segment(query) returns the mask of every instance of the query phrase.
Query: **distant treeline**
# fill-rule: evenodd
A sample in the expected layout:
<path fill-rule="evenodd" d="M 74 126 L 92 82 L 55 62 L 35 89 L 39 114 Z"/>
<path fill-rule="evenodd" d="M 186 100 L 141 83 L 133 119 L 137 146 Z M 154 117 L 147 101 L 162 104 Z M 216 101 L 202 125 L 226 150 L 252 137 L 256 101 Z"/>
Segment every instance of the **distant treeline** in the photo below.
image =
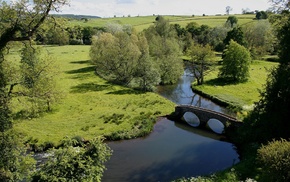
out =
<path fill-rule="evenodd" d="M 85 15 L 81 15 L 67 14 L 53 14 L 53 16 L 58 17 L 60 17 L 72 19 L 79 19 L 77 20 L 85 19 L 100 18 L 102 17 L 97 16 Z"/>

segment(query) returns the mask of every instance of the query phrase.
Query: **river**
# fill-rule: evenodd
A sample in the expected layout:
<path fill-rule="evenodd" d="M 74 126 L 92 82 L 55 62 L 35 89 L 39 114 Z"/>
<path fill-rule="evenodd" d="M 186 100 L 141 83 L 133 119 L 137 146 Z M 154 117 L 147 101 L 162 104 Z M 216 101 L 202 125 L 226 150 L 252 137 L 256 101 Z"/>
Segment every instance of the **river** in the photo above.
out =
<path fill-rule="evenodd" d="M 239 161 L 239 156 L 233 144 L 221 140 L 223 137 L 212 132 L 201 130 L 182 123 L 172 121 L 162 117 L 155 125 L 152 133 L 146 137 L 130 140 L 108 142 L 108 144 L 113 151 L 112 157 L 106 164 L 107 169 L 104 174 L 102 181 L 107 182 L 143 182 L 171 181 L 183 177 L 190 177 L 194 176 L 207 175 L 230 167 Z M 228 110 L 212 102 L 193 93 L 190 86 L 193 78 L 189 72 L 185 70 L 185 73 L 177 84 L 169 86 L 159 86 L 157 92 L 161 95 L 177 104 L 188 104 L 202 107 L 224 113 L 231 114 Z"/>

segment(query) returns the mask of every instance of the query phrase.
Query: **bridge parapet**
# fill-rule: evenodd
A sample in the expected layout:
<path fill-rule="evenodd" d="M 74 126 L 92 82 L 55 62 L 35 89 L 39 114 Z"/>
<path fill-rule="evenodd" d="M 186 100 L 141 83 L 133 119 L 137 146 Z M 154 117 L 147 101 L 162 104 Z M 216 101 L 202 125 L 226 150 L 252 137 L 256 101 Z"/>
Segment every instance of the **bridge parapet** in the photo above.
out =
<path fill-rule="evenodd" d="M 172 116 L 173 118 L 178 120 L 183 118 L 183 117 L 186 112 L 190 112 L 196 115 L 198 118 L 200 122 L 200 126 L 206 126 L 206 125 L 210 119 L 215 119 L 219 121 L 225 126 L 229 125 L 229 124 L 236 127 L 241 125 L 242 123 L 242 122 L 231 116 L 221 113 L 211 110 L 193 106 L 189 105 L 179 105 L 175 107 L 175 111 L 173 115 Z"/>

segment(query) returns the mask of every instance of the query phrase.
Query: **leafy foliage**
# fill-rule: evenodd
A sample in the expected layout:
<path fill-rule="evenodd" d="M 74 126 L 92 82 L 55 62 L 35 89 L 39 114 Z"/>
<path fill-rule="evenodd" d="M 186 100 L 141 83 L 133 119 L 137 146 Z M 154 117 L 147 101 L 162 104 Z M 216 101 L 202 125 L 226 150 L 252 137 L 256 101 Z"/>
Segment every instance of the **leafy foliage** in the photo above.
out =
<path fill-rule="evenodd" d="M 32 181 L 97 181 L 99 182 L 105 169 L 104 163 L 108 160 L 112 153 L 112 152 L 107 145 L 103 143 L 104 139 L 100 138 L 95 138 L 90 141 L 85 146 L 79 147 L 74 147 L 75 140 L 66 139 L 63 141 L 64 147 L 59 149 L 55 149 L 51 150 L 51 155 L 47 162 L 42 165 L 40 170 L 35 173 L 32 178 Z"/>
<path fill-rule="evenodd" d="M 243 130 L 245 134 L 244 138 L 243 143 L 248 143 L 248 141 L 261 142 L 265 142 L 270 141 L 273 139 L 278 139 L 282 138 L 287 139 L 290 137 L 289 132 L 290 125 L 289 121 L 290 117 L 289 113 L 290 107 L 290 84 L 289 86 L 290 79 L 290 68 L 288 56 L 285 51 L 289 48 L 289 42 L 287 42 L 289 36 L 289 32 L 283 31 L 288 25 L 284 23 L 283 18 L 275 22 L 276 27 L 276 31 L 280 32 L 280 33 L 284 32 L 282 37 L 282 35 L 278 37 L 280 44 L 281 49 L 280 58 L 280 64 L 277 68 L 272 70 L 270 75 L 268 77 L 265 89 L 261 94 L 261 99 L 256 105 L 252 113 L 246 118 L 245 123 L 245 128 L 252 128 L 249 131 Z"/>
<path fill-rule="evenodd" d="M 247 42 L 245 41 L 244 34 L 241 27 L 235 27 L 230 31 L 228 32 L 226 37 L 223 42 L 224 42 L 225 45 L 228 45 L 232 39 L 233 40 L 237 42 L 237 43 L 243 46 L 247 46 Z"/>
<path fill-rule="evenodd" d="M 290 64 L 286 65 L 280 65 L 277 69 L 273 69 L 271 73 L 268 78 L 266 86 L 265 91 L 261 93 L 262 98 L 260 100 L 256 105 L 253 111 L 245 121 L 247 127 L 252 129 L 248 132 L 252 132 L 252 134 L 247 134 L 249 137 L 245 136 L 245 139 L 261 142 L 266 142 L 271 140 L 274 138 L 278 139 L 283 138 L 287 139 L 290 137 L 289 132 L 290 124 L 289 122 L 290 116 L 289 112 L 290 108 L 290 88 L 289 84 L 290 80 Z"/>
<path fill-rule="evenodd" d="M 251 60 L 251 57 L 249 51 L 244 47 L 240 45 L 236 42 L 231 40 L 230 43 L 224 53 L 224 56 L 221 69 L 220 70 L 219 77 L 228 79 L 232 81 L 242 82 L 247 80 L 249 76 L 249 68 Z"/>
<path fill-rule="evenodd" d="M 230 24 L 231 27 L 235 27 L 233 26 L 236 25 L 238 22 L 238 18 L 235 16 L 229 16 L 227 19 L 226 23 L 229 24 Z"/>
<path fill-rule="evenodd" d="M 45 111 L 50 111 L 52 104 L 61 98 L 61 91 L 57 88 L 55 79 L 57 75 L 57 70 L 54 59 L 39 48 L 34 48 L 30 45 L 26 44 L 22 50 L 21 57 L 20 66 L 14 70 L 13 70 L 11 65 L 4 70 L 11 76 L 8 83 L 10 84 L 9 95 L 14 97 L 26 105 L 25 106 L 23 111 L 27 112 L 30 117 L 35 116 L 39 113 Z M 18 65 L 14 63 L 10 64 Z"/>
<path fill-rule="evenodd" d="M 173 26 L 170 26 L 168 21 L 163 18 L 164 17 L 159 17 L 154 26 L 150 26 L 149 28 L 145 30 L 145 35 L 149 45 L 149 54 L 153 57 L 153 61 L 160 75 L 161 83 L 164 84 L 170 84 L 175 83 L 183 72 L 183 68 L 182 59 L 180 59 L 181 52 L 181 48 L 177 40 L 177 35 L 176 31 Z"/>
<path fill-rule="evenodd" d="M 260 148 L 258 150 L 258 154 L 257 158 L 260 164 L 263 168 L 263 176 L 262 180 L 265 181 L 275 181 L 280 182 L 289 181 L 290 179 L 290 172 L 289 174 L 290 168 L 290 142 L 284 139 L 280 139 L 282 140 L 274 140 L 266 145 L 264 145 Z"/>
<path fill-rule="evenodd" d="M 21 180 L 26 178 L 30 175 L 33 170 L 35 166 L 35 161 L 28 155 L 30 154 L 25 155 L 26 152 L 24 148 L 20 142 L 18 136 L 17 137 L 13 131 L 14 130 L 10 130 L 5 132 L 1 132 L 0 137 L 0 180 L 4 182 Z"/>
<path fill-rule="evenodd" d="M 275 44 L 273 43 L 277 40 L 275 39 L 273 29 L 271 25 L 268 21 L 259 21 L 252 24 L 248 24 L 243 26 L 243 30 L 245 39 L 247 43 L 248 47 L 251 52 L 253 58 L 257 58 L 265 55 L 268 53 L 274 53 L 275 49 Z"/>
<path fill-rule="evenodd" d="M 261 19 L 267 19 L 268 18 L 268 14 L 264 11 L 259 11 L 257 12 L 256 13 L 256 19 L 260 20 Z"/>
<path fill-rule="evenodd" d="M 204 46 L 197 44 L 198 45 L 193 45 L 190 51 L 191 58 L 190 62 L 191 68 L 195 78 L 196 78 L 197 82 L 198 85 L 202 85 L 204 80 L 204 75 L 205 77 L 206 73 L 210 71 L 209 67 L 212 63 L 212 61 L 215 55 L 212 49 L 209 45 Z"/>
<path fill-rule="evenodd" d="M 276 31 L 279 45 L 279 52 L 278 52 L 281 64 L 282 63 L 289 63 L 290 61 L 290 56 L 289 54 L 290 48 L 289 44 L 290 40 L 289 27 L 290 29 L 290 12 L 288 11 L 286 11 L 281 14 L 282 15 L 273 16 L 272 20 L 271 18 L 271 23 L 272 23 L 275 30 Z"/>
<path fill-rule="evenodd" d="M 215 51 L 220 52 L 222 52 L 224 50 L 225 46 L 224 42 L 222 41 L 226 38 L 227 34 L 230 30 L 230 28 L 225 26 L 221 26 L 219 27 L 214 27 L 209 33 L 209 44 L 213 47 Z"/>
<path fill-rule="evenodd" d="M 109 33 L 101 34 L 93 43 L 91 51 L 91 55 L 93 62 L 96 66 L 96 71 L 102 76 L 112 81 L 126 85 L 130 83 L 133 78 L 135 70 L 137 66 L 137 61 L 140 55 L 140 52 L 135 42 L 135 36 L 129 36 L 126 32 L 121 32 L 114 35 Z"/>
<path fill-rule="evenodd" d="M 32 170 L 25 161 L 23 155 L 24 153 L 19 146 L 19 143 L 16 142 L 16 138 L 14 134 L 10 133 L 12 126 L 10 111 L 11 109 L 9 104 L 11 99 L 8 87 L 8 79 L 6 74 L 5 76 L 4 57 L 4 51 L 9 42 L 18 41 L 30 40 L 35 34 L 48 16 L 50 11 L 58 11 L 61 6 L 67 4 L 67 0 L 52 0 L 44 1 L 36 0 L 32 1 L 21 0 L 17 1 L 10 1 L 10 5 L 5 1 L 0 1 L 0 73 L 0 125 L 1 123 L 0 140 L 1 144 L 0 151 L 0 181 L 17 181 L 23 179 L 23 175 L 27 175 L 26 170 Z"/>
<path fill-rule="evenodd" d="M 97 37 L 93 42 L 91 49 L 90 55 L 94 64 L 96 65 L 96 72 L 106 79 L 120 84 L 127 85 L 138 88 L 144 90 L 152 90 L 154 86 L 158 84 L 160 80 L 160 76 L 154 67 L 151 59 L 149 55 L 149 50 L 146 38 L 143 34 L 137 35 L 134 34 L 130 35 L 120 29 L 121 32 L 117 32 L 114 34 L 108 33 L 104 33 Z"/>

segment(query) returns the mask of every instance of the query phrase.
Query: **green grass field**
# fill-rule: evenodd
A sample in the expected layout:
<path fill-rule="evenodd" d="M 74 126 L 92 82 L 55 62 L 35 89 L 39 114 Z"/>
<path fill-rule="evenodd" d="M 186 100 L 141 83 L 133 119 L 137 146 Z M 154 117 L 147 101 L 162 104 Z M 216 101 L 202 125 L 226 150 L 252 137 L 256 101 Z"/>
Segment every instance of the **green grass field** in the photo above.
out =
<path fill-rule="evenodd" d="M 146 28 L 147 28 L 154 23 L 156 16 L 140 16 L 138 17 L 126 17 L 106 18 L 102 18 L 90 19 L 86 22 L 78 20 L 70 20 L 68 23 L 69 26 L 74 26 L 78 25 L 82 26 L 101 27 L 105 26 L 108 23 L 114 23 L 123 24 L 121 25 L 129 24 L 133 26 L 137 31 L 141 31 Z M 196 22 L 200 25 L 207 25 L 211 27 L 222 26 L 226 21 L 228 17 L 229 16 L 223 15 L 219 15 L 221 16 L 193 16 L 195 17 L 189 16 L 164 16 L 171 24 L 175 24 L 175 23 L 179 24 L 183 27 L 185 27 L 188 23 L 192 22 Z M 254 15 L 235 15 L 238 19 L 238 23 L 241 25 L 255 21 L 252 19 L 256 16 Z"/>
<path fill-rule="evenodd" d="M 218 67 L 212 72 L 205 77 L 205 83 L 199 87 L 194 84 L 194 88 L 212 96 L 220 100 L 228 103 L 234 106 L 237 106 L 246 110 L 252 109 L 253 103 L 259 101 L 260 97 L 259 90 L 263 90 L 263 85 L 265 85 L 268 74 L 270 69 L 278 65 L 277 63 L 270 62 L 264 61 L 260 61 L 254 60 L 250 67 L 250 76 L 249 81 L 244 83 L 234 84 L 230 84 L 222 83 L 217 79 L 218 71 Z"/>
<path fill-rule="evenodd" d="M 63 93 L 64 97 L 59 104 L 53 107 L 54 109 L 53 113 L 45 114 L 39 118 L 20 120 L 14 120 L 14 128 L 23 135 L 24 140 L 33 143 L 41 149 L 41 145 L 45 143 L 50 143 L 56 147 L 65 136 L 73 137 L 78 136 L 88 139 L 102 135 L 119 138 L 129 138 L 138 136 L 149 132 L 158 116 L 163 116 L 169 114 L 174 111 L 174 104 L 160 96 L 154 93 L 142 93 L 120 86 L 110 84 L 105 81 L 94 74 L 94 68 L 89 62 L 89 52 L 90 46 L 47 46 L 46 48 L 56 59 L 60 72 L 58 82 Z M 13 57 L 18 58 L 14 54 Z"/>

